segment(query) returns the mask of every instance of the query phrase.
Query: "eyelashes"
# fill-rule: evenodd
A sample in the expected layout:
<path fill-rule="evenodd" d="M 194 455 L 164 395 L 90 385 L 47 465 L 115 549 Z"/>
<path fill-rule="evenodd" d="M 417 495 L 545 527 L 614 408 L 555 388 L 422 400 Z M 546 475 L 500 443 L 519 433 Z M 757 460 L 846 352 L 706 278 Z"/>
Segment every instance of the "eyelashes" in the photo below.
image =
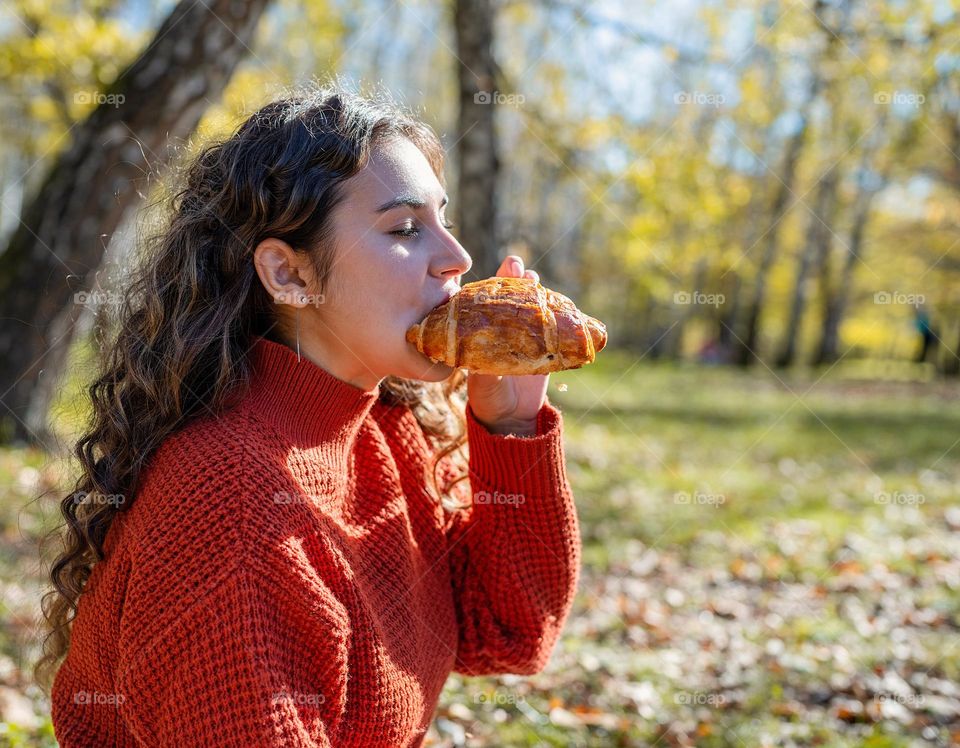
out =
<path fill-rule="evenodd" d="M 392 235 L 395 235 L 405 237 L 410 237 L 418 235 L 419 231 L 414 227 L 410 227 L 404 229 L 388 232 Z"/>
<path fill-rule="evenodd" d="M 415 226 L 411 226 L 406 228 L 390 232 L 390 234 L 400 236 L 406 238 L 412 238 L 417 236 L 420 234 L 420 230 Z M 445 229 L 451 229 L 456 225 L 451 222 L 446 221 L 441 224 Z"/>

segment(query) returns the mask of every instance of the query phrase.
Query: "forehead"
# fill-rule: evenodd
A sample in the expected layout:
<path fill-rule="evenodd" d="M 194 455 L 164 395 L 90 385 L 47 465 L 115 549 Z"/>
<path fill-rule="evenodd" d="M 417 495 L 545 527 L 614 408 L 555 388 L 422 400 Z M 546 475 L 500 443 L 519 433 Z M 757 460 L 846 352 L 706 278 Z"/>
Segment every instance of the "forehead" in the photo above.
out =
<path fill-rule="evenodd" d="M 425 156 L 415 144 L 406 138 L 393 138 L 376 143 L 371 149 L 369 161 L 349 181 L 353 183 L 352 198 L 365 202 L 384 201 L 402 194 L 413 194 L 429 200 L 442 192 L 442 188 Z"/>

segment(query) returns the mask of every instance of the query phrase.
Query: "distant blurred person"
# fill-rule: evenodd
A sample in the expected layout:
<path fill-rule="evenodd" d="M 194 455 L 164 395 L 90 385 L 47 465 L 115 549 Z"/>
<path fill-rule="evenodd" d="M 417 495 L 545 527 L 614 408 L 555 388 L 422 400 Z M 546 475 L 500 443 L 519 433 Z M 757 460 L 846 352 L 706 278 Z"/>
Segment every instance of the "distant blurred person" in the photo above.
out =
<path fill-rule="evenodd" d="M 938 333 L 931 320 L 929 313 L 924 308 L 917 308 L 915 315 L 915 327 L 921 337 L 921 346 L 915 358 L 915 362 L 922 363 L 927 361 L 928 357 L 932 357 L 935 353 L 938 341 Z"/>

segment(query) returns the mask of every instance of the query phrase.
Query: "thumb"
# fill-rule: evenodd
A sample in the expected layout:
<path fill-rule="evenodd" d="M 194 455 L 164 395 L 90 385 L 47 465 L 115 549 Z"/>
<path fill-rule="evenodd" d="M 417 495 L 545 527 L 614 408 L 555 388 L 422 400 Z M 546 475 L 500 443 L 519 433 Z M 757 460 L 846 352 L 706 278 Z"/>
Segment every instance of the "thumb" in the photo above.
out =
<path fill-rule="evenodd" d="M 470 373 L 467 379 L 468 391 L 483 396 L 488 394 L 498 389 L 503 378 L 503 375 L 492 375 L 477 373 Z"/>

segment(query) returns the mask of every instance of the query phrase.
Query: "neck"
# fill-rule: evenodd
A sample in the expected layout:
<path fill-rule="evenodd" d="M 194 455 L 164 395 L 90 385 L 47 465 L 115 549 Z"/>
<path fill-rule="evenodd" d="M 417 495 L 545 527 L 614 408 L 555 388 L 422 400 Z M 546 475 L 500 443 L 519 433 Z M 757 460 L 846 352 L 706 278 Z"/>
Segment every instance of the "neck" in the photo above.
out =
<path fill-rule="evenodd" d="M 342 381 L 364 391 L 373 391 L 383 379 L 370 370 L 352 351 L 339 340 L 330 341 L 326 343 L 314 335 L 306 336 L 301 334 L 299 341 L 299 353 L 301 362 L 306 359 Z M 296 358 L 298 344 L 296 336 L 288 340 L 276 335 L 270 335 L 269 339 L 284 345 L 293 350 Z"/>
<path fill-rule="evenodd" d="M 266 420 L 285 436 L 291 445 L 305 448 L 322 446 L 338 462 L 343 462 L 352 448 L 362 423 L 379 396 L 379 383 L 371 389 L 361 388 L 340 379 L 307 356 L 301 344 L 300 362 L 295 350 L 285 345 L 263 337 L 255 337 L 252 342 L 249 358 L 251 370 L 250 405 Z"/>

